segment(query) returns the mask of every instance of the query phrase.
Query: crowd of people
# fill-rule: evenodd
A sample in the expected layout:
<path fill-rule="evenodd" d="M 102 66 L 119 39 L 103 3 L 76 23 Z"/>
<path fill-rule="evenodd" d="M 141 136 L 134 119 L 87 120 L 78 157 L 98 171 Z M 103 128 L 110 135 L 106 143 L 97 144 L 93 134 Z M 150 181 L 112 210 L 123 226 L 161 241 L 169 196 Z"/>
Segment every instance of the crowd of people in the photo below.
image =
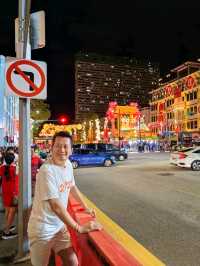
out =
<path fill-rule="evenodd" d="M 165 141 L 166 142 L 161 142 L 153 140 L 136 140 L 138 141 L 134 141 L 127 143 L 123 143 L 121 146 L 127 150 L 127 151 L 132 152 L 148 152 L 165 151 L 170 151 L 171 147 L 169 142 Z"/>

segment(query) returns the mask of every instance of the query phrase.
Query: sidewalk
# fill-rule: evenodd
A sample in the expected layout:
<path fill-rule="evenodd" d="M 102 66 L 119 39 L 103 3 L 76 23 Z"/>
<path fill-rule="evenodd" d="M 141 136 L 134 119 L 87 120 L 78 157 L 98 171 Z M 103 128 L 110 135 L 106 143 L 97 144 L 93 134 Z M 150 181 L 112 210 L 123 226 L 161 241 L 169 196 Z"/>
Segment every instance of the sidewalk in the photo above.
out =
<path fill-rule="evenodd" d="M 11 266 L 15 265 L 24 266 L 31 266 L 31 264 L 30 260 L 22 263 L 14 264 L 13 261 L 14 258 L 17 253 L 18 239 L 17 237 L 13 239 L 5 240 L 4 241 L 1 237 L 1 233 L 0 234 L 0 266 Z M 3 209 L 2 205 L 1 196 L 0 197 L 0 230 L 2 233 L 2 231 L 4 224 L 4 212 L 1 210 Z"/>

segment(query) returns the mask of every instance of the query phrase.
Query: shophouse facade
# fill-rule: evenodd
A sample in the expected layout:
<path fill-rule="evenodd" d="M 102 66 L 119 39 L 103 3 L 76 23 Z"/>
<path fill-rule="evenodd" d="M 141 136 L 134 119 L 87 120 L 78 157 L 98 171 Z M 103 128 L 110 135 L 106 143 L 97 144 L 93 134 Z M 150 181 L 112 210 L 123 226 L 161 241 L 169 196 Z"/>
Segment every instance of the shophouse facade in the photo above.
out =
<path fill-rule="evenodd" d="M 150 96 L 151 96 L 150 103 L 150 111 L 151 121 L 149 125 L 152 131 L 159 136 L 164 137 L 176 136 L 178 142 L 185 139 L 183 138 L 200 139 L 200 64 L 195 62 L 187 62 L 170 71 L 176 74 L 176 78 L 169 82 L 163 84 L 157 89 L 151 91 Z"/>

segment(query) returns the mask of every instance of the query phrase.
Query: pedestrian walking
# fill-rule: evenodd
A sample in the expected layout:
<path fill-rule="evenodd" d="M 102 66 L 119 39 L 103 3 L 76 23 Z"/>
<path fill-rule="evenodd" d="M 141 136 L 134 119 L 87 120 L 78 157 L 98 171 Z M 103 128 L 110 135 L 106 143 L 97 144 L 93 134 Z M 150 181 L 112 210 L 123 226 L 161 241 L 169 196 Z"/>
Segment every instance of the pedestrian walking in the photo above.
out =
<path fill-rule="evenodd" d="M 1 165 L 0 168 L 0 173 L 2 185 L 2 196 L 3 202 L 5 209 L 5 227 L 2 234 L 2 238 L 5 239 L 9 239 L 13 238 L 17 236 L 17 234 L 12 232 L 15 230 L 15 226 L 13 224 L 16 212 L 17 212 L 18 199 L 19 187 L 18 175 L 16 173 L 16 165 L 14 164 L 15 156 L 13 153 L 6 153 L 4 158 L 5 162 L 5 164 Z"/>
<path fill-rule="evenodd" d="M 44 266 L 48 265 L 51 250 L 61 257 L 64 266 L 77 266 L 78 262 L 77 257 L 73 249 L 71 242 L 70 235 L 66 227 L 69 226 L 79 233 L 84 233 L 95 230 L 100 230 L 101 226 L 95 219 L 83 225 L 79 225 L 70 215 L 67 211 L 68 198 L 70 193 L 78 200 L 80 201 L 87 212 L 94 216 L 95 216 L 95 212 L 87 207 L 82 198 L 80 192 L 75 183 L 72 166 L 69 160 L 72 150 L 72 140 L 70 135 L 66 132 L 61 131 L 55 134 L 52 141 L 52 158 L 46 161 L 41 167 L 37 175 L 36 181 L 35 192 L 31 214 L 28 225 L 28 233 L 30 245 L 30 253 L 33 266 Z"/>

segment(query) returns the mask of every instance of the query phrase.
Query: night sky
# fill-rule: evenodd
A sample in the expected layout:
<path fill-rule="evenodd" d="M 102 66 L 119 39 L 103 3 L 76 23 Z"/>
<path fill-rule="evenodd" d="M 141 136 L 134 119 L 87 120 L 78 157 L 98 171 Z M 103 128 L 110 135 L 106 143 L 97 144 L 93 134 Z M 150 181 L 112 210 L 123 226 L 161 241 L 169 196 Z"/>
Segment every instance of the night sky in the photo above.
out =
<path fill-rule="evenodd" d="M 200 1 L 187 1 L 185 5 L 182 1 L 171 0 L 165 1 L 151 0 L 142 0 L 138 1 L 130 0 L 119 1 L 109 0 L 75 0 L 71 1 L 63 0 L 56 1 L 50 0 L 32 0 L 32 12 L 43 10 L 46 12 L 46 48 L 32 51 L 32 59 L 46 61 L 48 69 L 48 97 L 47 101 L 50 105 L 53 119 L 56 119 L 61 113 L 69 114 L 71 122 L 73 122 L 74 106 L 74 54 L 80 51 L 98 53 L 106 55 L 131 56 L 140 59 L 151 60 L 160 64 L 161 76 L 166 74 L 173 68 L 187 60 L 197 60 L 200 56 Z M 0 12 L 0 54 L 7 56 L 15 56 L 14 43 L 14 18 L 18 16 L 18 0 L 14 0 L 1 1 Z"/>

